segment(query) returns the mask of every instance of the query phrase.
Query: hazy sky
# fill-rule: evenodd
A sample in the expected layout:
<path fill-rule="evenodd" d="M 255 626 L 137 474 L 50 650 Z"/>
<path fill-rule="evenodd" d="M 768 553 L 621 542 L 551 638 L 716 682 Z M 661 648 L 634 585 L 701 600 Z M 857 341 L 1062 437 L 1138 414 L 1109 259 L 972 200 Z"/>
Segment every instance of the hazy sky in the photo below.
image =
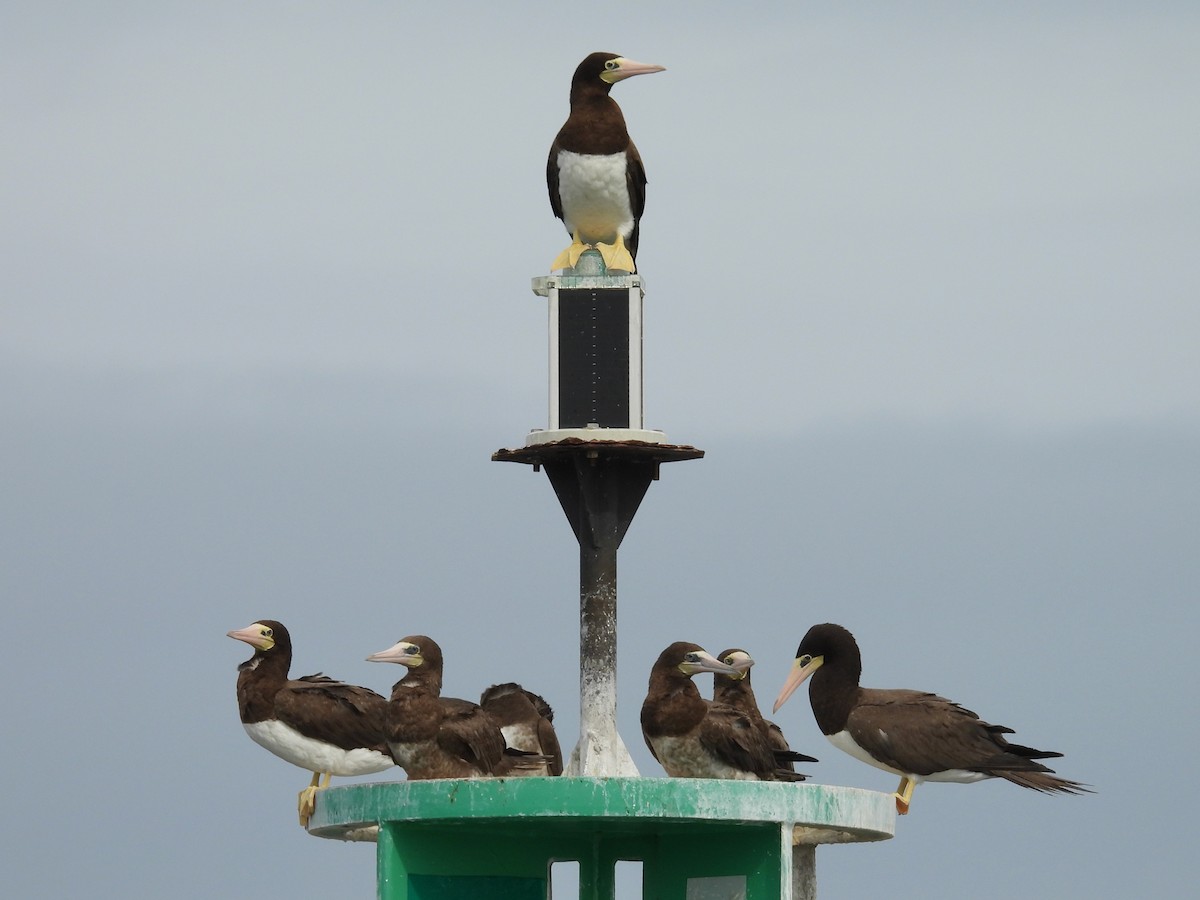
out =
<path fill-rule="evenodd" d="M 611 5 L 148 2 L 10 2 L 0 13 L 0 591 L 7 613 L 2 642 L 5 890 L 13 896 L 371 897 L 374 847 L 316 840 L 295 826 L 295 795 L 308 776 L 252 744 L 236 719 L 235 668 L 249 653 L 223 633 L 269 616 L 291 627 L 298 675 L 318 670 L 384 691 L 399 674 L 362 660 L 407 633 L 430 633 L 444 646 L 447 694 L 474 698 L 491 682 L 516 679 L 550 699 L 565 747 L 574 745 L 577 713 L 577 548 L 544 475 L 488 458 L 546 423 L 546 303 L 528 289 L 568 240 L 544 195 L 545 152 L 567 113 L 569 74 L 587 52 L 609 49 L 668 69 L 615 87 L 650 176 L 639 261 L 646 283 L 646 423 L 709 455 L 663 468 L 621 550 L 619 724 L 643 775 L 662 775 L 642 743 L 636 719 L 652 659 L 674 639 L 750 649 L 759 698 L 770 703 L 808 626 L 839 621 L 859 636 L 868 686 L 934 689 L 1017 731 L 1017 741 L 1066 753 L 1057 771 L 1098 787 L 1095 797 L 1045 797 L 1002 783 L 921 786 L 893 841 L 817 851 L 822 898 L 1184 897 L 1191 882 L 1200 582 L 1200 9 L 1193 3 L 818 4 L 615 3 Z M 777 717 L 819 781 L 891 791 L 895 781 L 828 746 L 799 695 Z"/>

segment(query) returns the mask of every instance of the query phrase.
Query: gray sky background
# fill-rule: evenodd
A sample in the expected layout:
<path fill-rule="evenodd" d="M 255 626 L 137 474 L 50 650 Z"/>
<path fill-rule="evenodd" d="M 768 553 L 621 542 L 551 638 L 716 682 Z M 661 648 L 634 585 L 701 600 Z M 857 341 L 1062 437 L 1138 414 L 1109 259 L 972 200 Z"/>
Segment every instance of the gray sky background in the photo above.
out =
<path fill-rule="evenodd" d="M 0 11 L 0 594 L 4 599 L 5 892 L 11 896 L 368 897 L 374 889 L 373 848 L 311 839 L 295 825 L 295 795 L 308 778 L 249 742 L 236 719 L 235 668 L 249 653 L 223 633 L 269 616 L 292 628 L 298 675 L 319 670 L 385 691 L 400 674 L 362 661 L 406 633 L 433 634 L 447 651 L 447 694 L 474 698 L 489 683 L 516 678 L 551 699 L 567 747 L 577 731 L 577 553 L 545 476 L 488 457 L 546 422 L 546 309 L 528 287 L 568 240 L 545 200 L 544 164 L 578 59 L 600 48 L 669 68 L 615 87 L 651 179 L 639 261 L 646 280 L 646 422 L 709 456 L 663 468 L 621 552 L 620 725 L 643 774 L 662 774 L 642 744 L 636 719 L 651 661 L 673 639 L 750 649 L 760 700 L 770 703 L 808 626 L 837 620 L 859 636 L 867 685 L 934 689 L 1017 731 L 1017 741 L 1067 753 L 1058 771 L 1098 787 L 1091 798 L 1044 797 L 1001 783 L 922 786 L 892 842 L 819 850 L 822 897 L 1117 898 L 1190 894 L 1200 568 L 1200 106 L 1200 10 L 1194 3 L 816 4 L 613 3 L 609 14 L 571 4 L 156 3 L 12 3 Z M 892 791 L 895 780 L 832 749 L 798 696 L 777 717 L 819 781 Z"/>

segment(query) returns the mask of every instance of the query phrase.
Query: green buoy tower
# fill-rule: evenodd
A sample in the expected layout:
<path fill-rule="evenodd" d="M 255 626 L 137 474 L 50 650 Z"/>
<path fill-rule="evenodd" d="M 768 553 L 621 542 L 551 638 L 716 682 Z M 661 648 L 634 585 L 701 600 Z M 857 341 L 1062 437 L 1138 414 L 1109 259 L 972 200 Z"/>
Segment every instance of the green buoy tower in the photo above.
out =
<path fill-rule="evenodd" d="M 549 324 L 549 427 L 530 432 L 523 447 L 498 450 L 492 458 L 544 469 L 577 539 L 580 559 L 580 735 L 563 777 L 411 781 L 343 786 L 322 791 L 308 830 L 320 838 L 376 840 L 379 900 L 550 900 L 550 869 L 556 862 L 578 862 L 578 900 L 615 900 L 618 862 L 641 863 L 643 900 L 811 900 L 816 897 L 815 849 L 818 844 L 882 840 L 894 835 L 895 809 L 892 794 L 817 784 L 641 777 L 617 729 L 617 549 L 662 463 L 702 458 L 703 450 L 668 442 L 663 432 L 644 429 L 642 364 L 644 287 L 640 274 L 606 273 L 598 252 L 588 250 L 574 269 L 533 279 L 533 292 L 547 299 Z"/>

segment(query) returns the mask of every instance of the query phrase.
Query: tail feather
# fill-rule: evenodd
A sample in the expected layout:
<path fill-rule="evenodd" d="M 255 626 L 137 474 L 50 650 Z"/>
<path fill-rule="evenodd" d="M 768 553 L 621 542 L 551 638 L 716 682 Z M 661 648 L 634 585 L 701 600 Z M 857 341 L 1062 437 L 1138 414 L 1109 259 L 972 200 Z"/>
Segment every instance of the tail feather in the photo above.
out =
<path fill-rule="evenodd" d="M 774 770 L 775 780 L 782 782 L 796 783 L 806 781 L 810 776 L 806 774 L 796 772 L 792 770 L 783 768 L 778 768 Z"/>
<path fill-rule="evenodd" d="M 1010 742 L 1001 735 L 1014 733 L 1012 729 L 1004 726 L 985 724 L 986 729 L 993 742 L 1006 753 L 1028 760 L 1055 758 L 1060 758 L 1065 754 L 1055 751 L 1044 751 Z"/>
<path fill-rule="evenodd" d="M 1044 771 L 1032 770 L 996 770 L 991 773 L 1020 786 L 1046 793 L 1081 794 L 1094 792 L 1089 785 L 1059 777 L 1048 770 Z"/>
<path fill-rule="evenodd" d="M 1052 751 L 1043 751 L 1021 745 L 1009 743 L 1006 740 L 1003 745 L 1006 752 L 1021 757 L 1025 759 L 1034 760 L 1054 758 L 1061 758 L 1064 754 L 1060 752 Z"/>
<path fill-rule="evenodd" d="M 793 762 L 818 762 L 818 759 L 792 750 L 784 750 L 774 749 L 773 752 L 775 760 L 780 763 Z"/>
<path fill-rule="evenodd" d="M 535 752 L 506 747 L 500 763 L 496 768 L 494 774 L 498 776 L 513 775 L 534 775 L 547 773 L 548 768 L 554 761 L 552 757 Z"/>

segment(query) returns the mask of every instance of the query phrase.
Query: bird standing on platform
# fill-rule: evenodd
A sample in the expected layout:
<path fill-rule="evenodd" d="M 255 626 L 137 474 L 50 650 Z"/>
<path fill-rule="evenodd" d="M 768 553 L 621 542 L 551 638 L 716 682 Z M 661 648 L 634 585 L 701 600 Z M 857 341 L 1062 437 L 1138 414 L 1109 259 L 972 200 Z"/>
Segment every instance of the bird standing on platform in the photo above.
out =
<path fill-rule="evenodd" d="M 513 682 L 490 686 L 481 696 L 480 705 L 498 724 L 508 747 L 546 757 L 547 761 L 538 768 L 522 774 L 556 776 L 563 772 L 562 752 L 553 725 L 553 710 L 541 696 L 528 691 Z"/>
<path fill-rule="evenodd" d="M 662 66 L 639 63 L 611 53 L 591 53 L 577 67 L 570 85 L 570 114 L 552 144 L 547 165 L 547 179 L 550 202 L 555 215 L 564 222 L 573 243 L 556 258 L 551 269 L 574 268 L 583 252 L 591 245 L 601 252 L 607 270 L 635 271 L 640 219 L 644 210 L 646 175 L 639 153 L 630 138 L 621 109 L 609 94 L 613 84 L 632 76 L 664 71 Z"/>
<path fill-rule="evenodd" d="M 240 717 L 247 734 L 257 743 L 288 762 L 313 773 L 311 784 L 299 794 L 300 824 L 306 827 L 315 806 L 316 791 L 327 788 L 333 775 L 346 776 L 373 774 L 396 765 L 382 736 L 387 700 L 369 689 L 340 682 L 319 674 L 290 681 L 288 674 L 292 659 L 292 646 L 288 630 L 278 621 L 262 619 L 241 630 L 227 632 L 228 636 L 256 648 L 252 658 L 239 665 L 237 692 Z"/>
<path fill-rule="evenodd" d="M 925 781 L 970 783 L 999 776 L 1017 785 L 1047 793 L 1090 793 L 1086 785 L 1055 776 L 1052 770 L 1035 760 L 1060 757 L 1064 754 L 1009 743 L 1002 735 L 1013 733 L 1012 729 L 983 722 L 976 714 L 938 695 L 913 690 L 860 688 L 861 655 L 853 635 L 840 625 L 822 624 L 811 627 L 799 645 L 792 671 L 773 706 L 775 712 L 810 675 L 810 700 L 816 722 L 831 743 L 857 759 L 902 777 L 895 796 L 898 813 L 907 814 L 915 785 Z"/>
<path fill-rule="evenodd" d="M 367 657 L 368 661 L 398 663 L 409 670 L 393 688 L 385 714 L 384 736 L 397 764 L 404 768 L 410 780 L 445 778 L 476 778 L 496 775 L 533 774 L 536 768 L 545 764 L 545 757 L 507 749 L 503 735 L 497 722 L 477 704 L 461 699 L 441 697 L 443 674 L 442 648 L 432 639 L 422 635 L 412 635 L 402 639 L 390 648 Z"/>
<path fill-rule="evenodd" d="M 735 668 L 720 661 L 694 643 L 675 642 L 662 652 L 652 668 L 648 692 L 641 710 L 642 731 L 648 747 L 670 776 L 746 780 L 779 780 L 780 770 L 765 733 L 745 714 L 731 707 L 714 704 L 702 697 L 692 680 L 693 675 L 703 672 L 738 674 Z"/>
<path fill-rule="evenodd" d="M 750 669 L 756 662 L 747 651 L 732 647 L 718 655 L 719 660 L 735 669 L 737 674 L 715 673 L 713 699 L 715 705 L 729 707 L 745 714 L 764 735 L 774 755 L 778 767 L 777 780 L 802 781 L 808 777 L 795 772 L 795 762 L 818 762 L 816 758 L 792 750 L 780 727 L 762 716 L 751 684 Z"/>

